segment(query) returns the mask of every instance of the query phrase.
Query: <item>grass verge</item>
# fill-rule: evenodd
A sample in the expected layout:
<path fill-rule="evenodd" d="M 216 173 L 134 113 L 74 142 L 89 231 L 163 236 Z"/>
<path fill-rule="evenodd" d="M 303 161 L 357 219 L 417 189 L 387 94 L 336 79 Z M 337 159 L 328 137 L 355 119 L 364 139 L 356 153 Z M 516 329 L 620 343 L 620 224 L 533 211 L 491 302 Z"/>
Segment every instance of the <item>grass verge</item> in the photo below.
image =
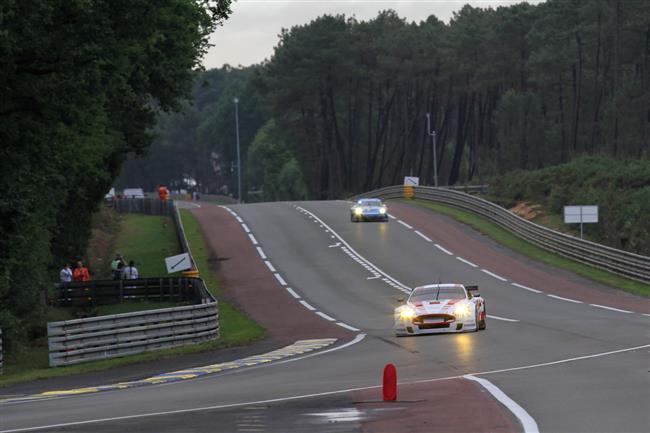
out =
<path fill-rule="evenodd" d="M 201 352 L 244 344 L 260 339 L 264 336 L 264 329 L 248 318 L 227 302 L 220 300 L 219 305 L 221 338 L 204 343 L 176 348 L 62 367 L 50 368 L 48 362 L 47 339 L 36 340 L 33 346 L 23 348 L 5 357 L 4 370 L 0 378 L 0 387 L 28 381 L 106 370 L 115 367 L 137 363 L 170 358 L 180 355 Z M 139 218 L 127 218 L 122 227 L 132 236 L 119 236 L 128 240 L 131 246 L 118 243 L 118 250 L 127 258 L 136 258 L 146 272 L 155 272 L 158 260 L 162 261 L 161 254 L 167 254 L 168 248 L 157 242 L 148 247 L 139 245 L 147 242 L 137 242 L 132 238 L 147 233 L 163 238 L 160 233 L 170 227 L 173 233 L 173 223 L 164 228 L 161 221 L 155 222 L 145 221 Z M 190 246 L 196 262 L 209 289 L 214 296 L 219 298 L 220 294 L 219 285 L 215 275 L 211 271 L 208 264 L 208 250 L 202 237 L 198 221 L 187 211 L 182 211 L 183 221 Z M 158 308 L 179 306 L 175 303 L 138 301 L 99 307 L 99 314 L 112 314 Z M 48 321 L 74 319 L 68 310 L 60 308 L 50 308 L 48 312 Z M 130 226 L 133 221 L 143 231 L 133 230 Z"/>
<path fill-rule="evenodd" d="M 577 262 L 549 252 L 515 236 L 491 221 L 467 211 L 418 199 L 409 202 L 451 217 L 470 226 L 512 250 L 549 265 L 571 271 L 579 275 L 600 283 L 631 293 L 650 298 L 650 285 L 623 278 L 611 273 Z"/>

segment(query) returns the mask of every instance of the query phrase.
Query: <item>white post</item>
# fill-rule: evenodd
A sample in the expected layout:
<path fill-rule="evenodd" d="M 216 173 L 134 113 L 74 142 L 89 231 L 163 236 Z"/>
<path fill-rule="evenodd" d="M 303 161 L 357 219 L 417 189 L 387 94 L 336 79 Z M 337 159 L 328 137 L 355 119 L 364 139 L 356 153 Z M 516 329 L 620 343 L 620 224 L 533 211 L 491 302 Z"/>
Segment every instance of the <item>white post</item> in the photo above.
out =
<path fill-rule="evenodd" d="M 427 113 L 427 132 L 432 138 L 432 156 L 433 160 L 434 182 L 434 187 L 438 187 L 437 164 L 436 140 L 436 130 L 431 131 L 430 113 Z"/>

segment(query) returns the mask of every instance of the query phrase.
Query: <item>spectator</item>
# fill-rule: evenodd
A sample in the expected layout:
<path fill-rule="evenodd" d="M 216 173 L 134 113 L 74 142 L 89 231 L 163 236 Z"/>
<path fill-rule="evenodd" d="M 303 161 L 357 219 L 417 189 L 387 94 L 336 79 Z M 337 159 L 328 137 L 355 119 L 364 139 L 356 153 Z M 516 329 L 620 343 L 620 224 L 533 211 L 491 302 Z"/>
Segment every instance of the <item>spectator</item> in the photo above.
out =
<path fill-rule="evenodd" d="M 61 286 L 65 286 L 73 280 L 73 272 L 71 268 L 69 263 L 66 263 L 60 272 L 60 280 Z"/>
<path fill-rule="evenodd" d="M 118 253 L 115 258 L 111 263 L 111 267 L 113 278 L 113 280 L 121 280 L 122 270 L 126 264 L 121 254 Z"/>
<path fill-rule="evenodd" d="M 73 274 L 73 280 L 76 281 L 86 281 L 90 280 L 90 277 L 88 269 L 83 265 L 82 261 L 78 261 L 77 263 L 77 267 L 74 269 Z"/>
<path fill-rule="evenodd" d="M 169 191 L 166 186 L 162 185 L 160 185 L 158 189 L 158 192 L 160 200 L 168 200 L 170 195 Z"/>
<path fill-rule="evenodd" d="M 130 261 L 128 266 L 124 267 L 122 271 L 122 279 L 128 280 L 133 279 L 138 279 L 139 277 L 139 273 L 136 267 L 135 266 L 134 261 Z"/>

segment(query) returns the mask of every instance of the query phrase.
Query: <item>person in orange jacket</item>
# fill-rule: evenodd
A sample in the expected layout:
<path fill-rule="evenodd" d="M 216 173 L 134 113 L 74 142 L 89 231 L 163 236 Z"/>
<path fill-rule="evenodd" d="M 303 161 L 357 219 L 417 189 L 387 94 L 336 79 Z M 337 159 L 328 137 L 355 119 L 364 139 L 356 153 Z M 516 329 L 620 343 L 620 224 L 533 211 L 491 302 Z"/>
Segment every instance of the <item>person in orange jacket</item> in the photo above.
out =
<path fill-rule="evenodd" d="M 160 185 L 158 189 L 159 198 L 162 200 L 168 200 L 170 195 L 169 191 L 166 186 L 162 185 Z"/>
<path fill-rule="evenodd" d="M 73 272 L 73 280 L 76 281 L 86 281 L 90 280 L 90 277 L 88 269 L 83 265 L 82 261 L 78 261 L 76 267 Z"/>

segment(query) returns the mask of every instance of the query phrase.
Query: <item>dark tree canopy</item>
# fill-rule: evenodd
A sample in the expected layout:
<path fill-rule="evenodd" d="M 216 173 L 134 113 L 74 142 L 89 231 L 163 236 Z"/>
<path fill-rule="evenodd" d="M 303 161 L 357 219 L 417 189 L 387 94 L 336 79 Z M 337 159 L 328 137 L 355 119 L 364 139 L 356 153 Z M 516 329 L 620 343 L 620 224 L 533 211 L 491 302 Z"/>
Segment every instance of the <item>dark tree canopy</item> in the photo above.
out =
<path fill-rule="evenodd" d="M 91 216 L 114 181 L 128 152 L 143 153 L 150 144 L 151 137 L 148 131 L 154 124 L 158 113 L 179 109 L 179 99 L 188 96 L 201 58 L 208 46 L 208 36 L 230 13 L 230 0 L 211 1 L 201 0 L 4 0 L 0 5 L 0 202 L 0 326 L 11 343 L 19 333 L 29 332 L 29 326 L 43 321 L 40 295 L 52 284 L 52 270 L 84 254 Z"/>

